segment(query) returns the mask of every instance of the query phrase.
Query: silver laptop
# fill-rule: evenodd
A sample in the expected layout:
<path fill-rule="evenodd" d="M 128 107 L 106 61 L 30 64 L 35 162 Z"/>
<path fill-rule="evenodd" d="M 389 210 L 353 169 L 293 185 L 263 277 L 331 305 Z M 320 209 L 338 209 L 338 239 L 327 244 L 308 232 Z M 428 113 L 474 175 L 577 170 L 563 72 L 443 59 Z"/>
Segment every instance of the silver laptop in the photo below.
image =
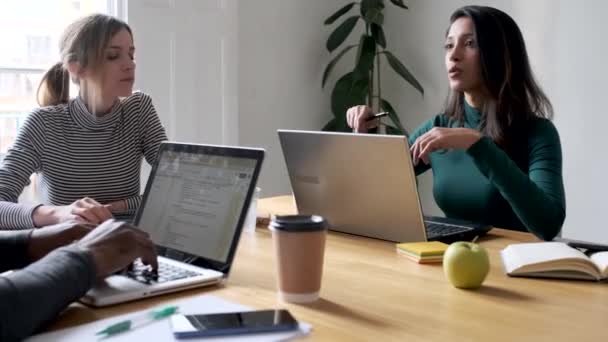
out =
<path fill-rule="evenodd" d="M 161 144 L 157 161 L 153 167 L 134 224 L 148 233 L 156 245 L 158 254 L 159 271 L 156 275 L 138 261 L 133 270 L 110 276 L 86 294 L 80 301 L 95 306 L 103 306 L 217 283 L 228 277 L 243 225 L 255 187 L 264 156 L 264 150 L 256 149 L 165 142 Z"/>
<path fill-rule="evenodd" d="M 327 219 L 333 230 L 398 242 L 437 240 L 448 242 L 468 239 L 486 233 L 491 227 L 487 225 L 439 217 L 423 217 L 417 189 L 416 177 L 412 163 L 407 140 L 404 136 L 307 131 L 277 130 L 286 163 L 297 207 L 299 214 L 319 214 Z"/>

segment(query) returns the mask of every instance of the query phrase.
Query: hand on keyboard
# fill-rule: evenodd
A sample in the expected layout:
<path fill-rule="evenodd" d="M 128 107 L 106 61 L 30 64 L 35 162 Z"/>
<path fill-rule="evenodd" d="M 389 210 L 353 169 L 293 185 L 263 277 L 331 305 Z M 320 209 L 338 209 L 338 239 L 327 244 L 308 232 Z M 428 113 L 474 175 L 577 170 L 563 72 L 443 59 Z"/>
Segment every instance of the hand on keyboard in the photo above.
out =
<path fill-rule="evenodd" d="M 158 269 L 158 264 L 156 251 L 154 243 L 150 240 L 148 234 L 126 223 L 117 221 L 111 219 L 106 221 L 93 230 L 76 243 L 77 246 L 89 252 L 92 256 L 95 264 L 98 278 L 104 278 L 109 275 L 126 267 L 137 258 L 140 258 L 153 269 Z"/>
<path fill-rule="evenodd" d="M 149 266 L 143 264 L 140 260 L 136 260 L 133 264 L 133 266 L 131 270 L 126 271 L 125 275 L 130 278 L 145 284 L 162 283 L 168 281 L 186 278 L 201 275 L 202 273 L 186 270 L 161 261 L 159 264 L 159 269 L 156 271 L 152 270 Z"/>

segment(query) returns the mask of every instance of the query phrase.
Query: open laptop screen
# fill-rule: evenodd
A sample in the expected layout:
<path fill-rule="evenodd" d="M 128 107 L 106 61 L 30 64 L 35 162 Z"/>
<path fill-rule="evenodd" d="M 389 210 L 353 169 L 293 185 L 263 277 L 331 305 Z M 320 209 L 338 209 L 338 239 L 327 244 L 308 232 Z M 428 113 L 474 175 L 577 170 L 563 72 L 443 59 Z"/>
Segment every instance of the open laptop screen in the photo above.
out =
<path fill-rule="evenodd" d="M 145 196 L 137 220 L 137 225 L 143 230 L 149 233 L 152 240 L 157 244 L 173 252 L 176 259 L 187 261 L 188 254 L 227 263 L 245 205 L 249 204 L 247 197 L 252 185 L 256 178 L 258 160 L 252 157 L 203 153 L 199 151 L 160 149 L 159 159 L 148 183 Z"/>

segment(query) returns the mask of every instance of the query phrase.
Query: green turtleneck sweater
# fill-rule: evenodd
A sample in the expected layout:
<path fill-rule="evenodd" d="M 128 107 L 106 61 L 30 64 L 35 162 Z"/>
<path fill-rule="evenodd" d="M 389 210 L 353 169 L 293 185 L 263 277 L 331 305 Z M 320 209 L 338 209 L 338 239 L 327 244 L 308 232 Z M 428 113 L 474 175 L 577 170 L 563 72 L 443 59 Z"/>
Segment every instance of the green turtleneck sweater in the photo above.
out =
<path fill-rule="evenodd" d="M 436 151 L 430 155 L 430 166 L 420 162 L 416 168 L 416 175 L 420 174 L 431 168 L 433 173 L 433 192 L 435 200 L 446 216 L 491 224 L 495 227 L 531 232 L 543 240 L 551 240 L 559 233 L 565 218 L 565 199 L 562 175 L 562 156 L 559 136 L 555 127 L 549 120 L 538 118 L 528 123 L 526 134 L 518 138 L 523 140 L 510 156 L 487 137 L 483 137 L 467 150 Z M 423 124 L 409 138 L 410 146 L 419 137 L 434 127 L 463 127 L 460 123 L 456 122 L 441 114 Z M 465 103 L 465 128 L 478 129 L 482 113 Z"/>

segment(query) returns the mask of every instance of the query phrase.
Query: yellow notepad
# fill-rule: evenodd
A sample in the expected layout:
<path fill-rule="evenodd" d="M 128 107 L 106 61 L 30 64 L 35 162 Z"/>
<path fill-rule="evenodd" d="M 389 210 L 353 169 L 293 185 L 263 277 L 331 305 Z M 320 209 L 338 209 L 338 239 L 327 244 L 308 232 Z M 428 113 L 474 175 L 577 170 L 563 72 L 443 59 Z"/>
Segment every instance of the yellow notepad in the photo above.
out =
<path fill-rule="evenodd" d="M 444 243 L 437 241 L 432 241 L 430 242 L 425 242 L 403 243 L 396 244 L 397 250 L 413 256 L 417 256 L 421 258 L 436 257 L 442 256 L 445 251 L 448 247 L 448 245 Z"/>

